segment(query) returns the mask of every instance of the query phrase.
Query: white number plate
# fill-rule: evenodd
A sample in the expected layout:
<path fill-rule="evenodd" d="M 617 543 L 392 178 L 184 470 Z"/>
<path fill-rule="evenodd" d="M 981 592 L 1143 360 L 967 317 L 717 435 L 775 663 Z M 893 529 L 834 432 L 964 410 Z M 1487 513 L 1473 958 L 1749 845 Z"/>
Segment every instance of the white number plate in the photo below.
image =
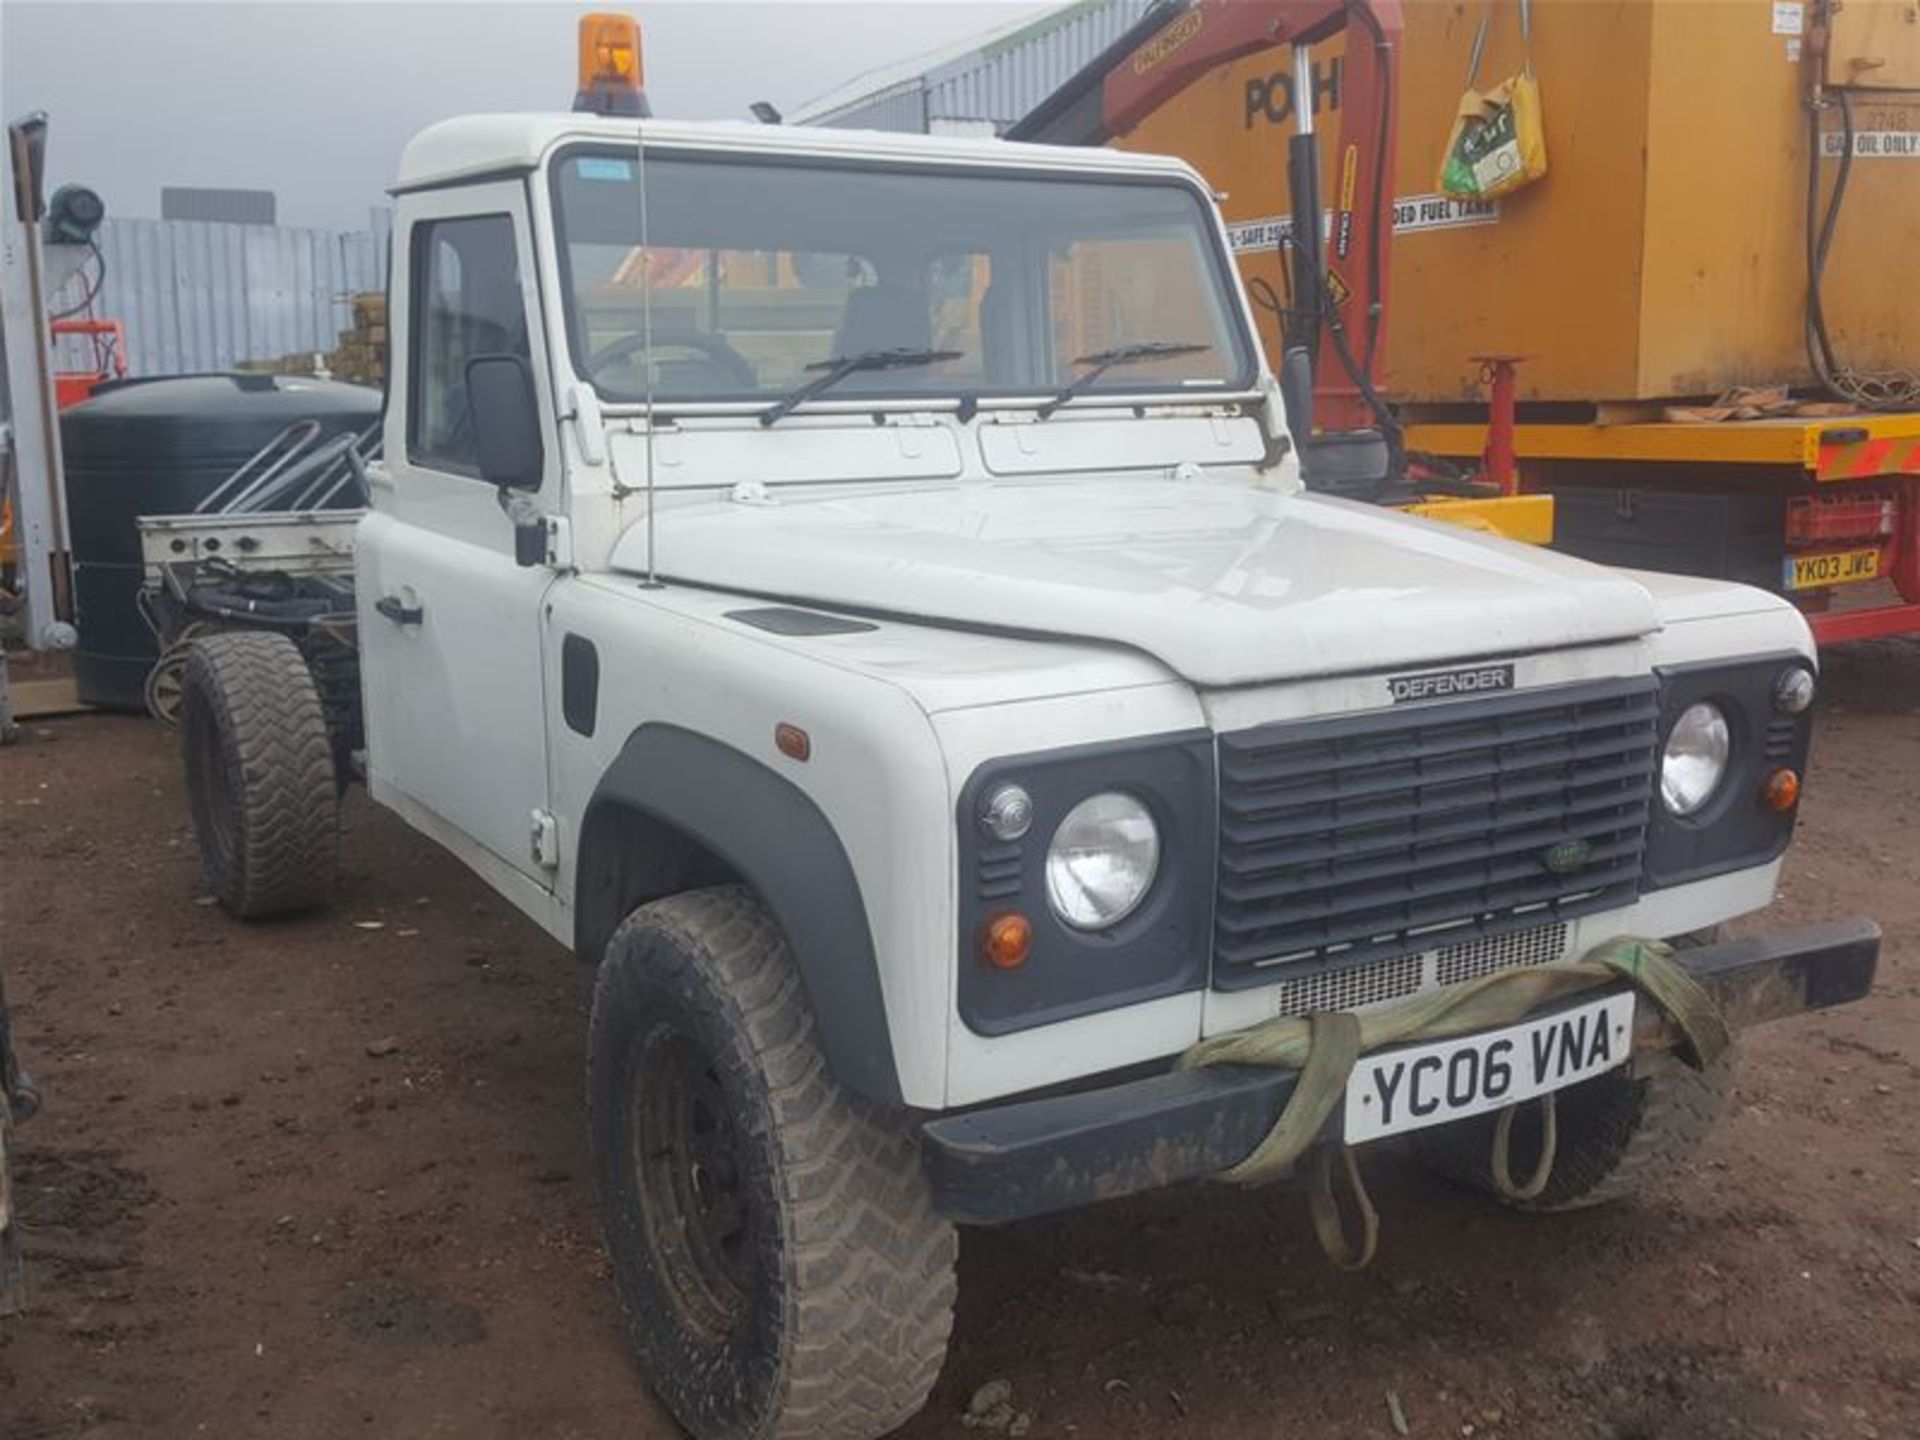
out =
<path fill-rule="evenodd" d="M 1628 1059 L 1632 1039 L 1635 996 L 1630 991 L 1541 1018 L 1487 1032 L 1361 1057 L 1350 1076 L 1345 1099 L 1345 1137 L 1349 1143 L 1359 1143 L 1489 1112 L 1580 1082 L 1622 1065 Z"/>

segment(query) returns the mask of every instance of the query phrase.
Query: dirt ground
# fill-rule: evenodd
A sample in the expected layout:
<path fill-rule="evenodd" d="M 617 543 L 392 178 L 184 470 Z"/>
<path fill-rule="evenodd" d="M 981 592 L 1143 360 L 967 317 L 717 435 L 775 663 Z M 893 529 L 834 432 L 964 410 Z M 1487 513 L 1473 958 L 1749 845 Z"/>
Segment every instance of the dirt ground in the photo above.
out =
<path fill-rule="evenodd" d="M 241 927 L 201 898 L 172 735 L 141 719 L 93 717 L 41 723 L 0 758 L 0 936 L 20 1041 L 50 1103 L 26 1131 L 21 1203 L 35 1234 L 36 1306 L 0 1327 L 0 1437 L 623 1438 L 673 1435 L 624 1351 L 591 1198 L 580 1076 L 588 974 L 435 848 L 356 796 L 346 814 L 349 873 L 335 911 L 292 923 Z M 1366 1159 L 1387 1227 L 1376 1267 L 1349 1277 L 1318 1258 L 1295 1189 L 1242 1193 L 1200 1186 L 964 1237 L 956 1340 L 941 1385 L 908 1437 L 962 1437 L 967 1399 L 987 1381 L 1006 1380 L 1033 1436 L 1395 1437 L 1398 1414 L 1413 1437 L 1915 1437 L 1920 1426 L 1920 646 L 1881 646 L 1831 657 L 1800 839 L 1769 924 L 1869 913 L 1888 930 L 1878 991 L 1869 1003 L 1759 1031 L 1745 1044 L 1736 1115 L 1696 1159 L 1636 1204 L 1548 1221 L 1504 1214 L 1443 1186 L 1391 1153 Z"/>

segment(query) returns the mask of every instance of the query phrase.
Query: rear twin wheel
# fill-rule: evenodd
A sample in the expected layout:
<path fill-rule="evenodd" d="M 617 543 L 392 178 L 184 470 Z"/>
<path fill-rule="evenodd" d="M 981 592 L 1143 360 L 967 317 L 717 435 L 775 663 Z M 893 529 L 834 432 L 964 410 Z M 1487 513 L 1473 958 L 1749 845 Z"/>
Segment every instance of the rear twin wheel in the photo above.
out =
<path fill-rule="evenodd" d="M 229 913 L 249 920 L 323 906 L 331 895 L 336 864 L 338 817 L 333 754 L 320 697 L 304 657 L 288 637 L 272 631 L 229 631 L 194 640 L 186 656 L 180 691 L 180 711 L 190 803 L 206 886 Z"/>

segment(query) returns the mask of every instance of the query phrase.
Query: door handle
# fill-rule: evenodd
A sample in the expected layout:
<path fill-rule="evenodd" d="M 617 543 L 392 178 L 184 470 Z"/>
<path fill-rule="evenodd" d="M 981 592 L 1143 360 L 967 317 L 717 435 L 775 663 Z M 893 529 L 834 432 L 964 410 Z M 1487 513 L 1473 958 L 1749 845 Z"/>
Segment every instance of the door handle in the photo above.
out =
<path fill-rule="evenodd" d="M 374 607 L 379 614 L 400 625 L 419 625 L 423 618 L 423 607 L 418 605 L 408 606 L 398 596 L 388 595 L 376 599 Z"/>

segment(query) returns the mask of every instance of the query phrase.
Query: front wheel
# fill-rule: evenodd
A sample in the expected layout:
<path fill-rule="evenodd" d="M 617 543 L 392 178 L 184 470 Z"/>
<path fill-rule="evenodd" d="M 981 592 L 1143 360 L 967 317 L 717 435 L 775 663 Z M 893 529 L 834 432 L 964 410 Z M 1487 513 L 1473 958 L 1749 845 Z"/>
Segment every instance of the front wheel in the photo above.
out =
<path fill-rule="evenodd" d="M 597 978 L 590 1025 L 588 1089 L 603 1224 L 632 1338 L 652 1387 L 697 1440 L 869 1440 L 896 1428 L 920 1409 L 940 1370 L 951 1328 L 957 1242 L 953 1227 L 934 1212 L 911 1125 L 839 1087 L 825 1068 L 805 994 L 777 926 L 751 891 L 726 886 L 672 897 L 635 910 L 612 936 Z"/>

